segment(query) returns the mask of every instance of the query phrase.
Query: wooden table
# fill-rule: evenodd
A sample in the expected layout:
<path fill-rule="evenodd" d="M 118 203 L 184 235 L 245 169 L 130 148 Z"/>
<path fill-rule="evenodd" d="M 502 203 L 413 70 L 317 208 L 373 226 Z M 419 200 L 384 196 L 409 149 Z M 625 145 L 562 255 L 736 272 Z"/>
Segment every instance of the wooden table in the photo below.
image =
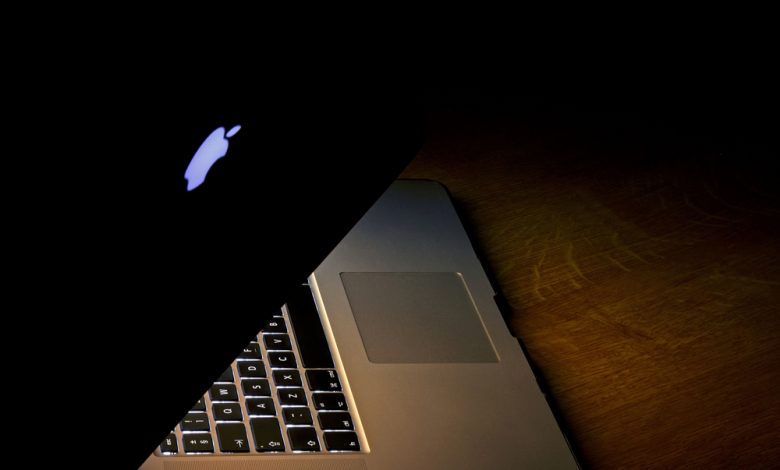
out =
<path fill-rule="evenodd" d="M 530 357 L 541 370 L 580 459 L 586 468 L 780 468 L 780 208 L 775 175 L 760 157 L 742 160 L 743 147 L 730 152 L 701 139 L 686 139 L 629 116 L 548 113 L 519 115 L 476 108 L 431 112 L 429 138 L 403 177 L 436 179 L 448 186 L 478 249 L 510 306 L 509 329 L 524 342 Z"/>

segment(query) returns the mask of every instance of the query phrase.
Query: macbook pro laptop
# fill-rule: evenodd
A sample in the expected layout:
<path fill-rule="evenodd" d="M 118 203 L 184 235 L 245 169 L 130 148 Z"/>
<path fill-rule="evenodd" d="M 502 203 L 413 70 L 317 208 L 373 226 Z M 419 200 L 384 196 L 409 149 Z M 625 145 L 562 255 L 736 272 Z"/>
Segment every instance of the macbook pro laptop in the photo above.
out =
<path fill-rule="evenodd" d="M 280 309 L 202 397 L 142 465 L 142 470 L 185 469 L 301 469 L 393 470 L 405 468 L 466 469 L 578 468 L 577 463 L 516 340 L 510 333 L 494 300 L 495 294 L 444 187 L 432 181 L 397 180 Z"/>

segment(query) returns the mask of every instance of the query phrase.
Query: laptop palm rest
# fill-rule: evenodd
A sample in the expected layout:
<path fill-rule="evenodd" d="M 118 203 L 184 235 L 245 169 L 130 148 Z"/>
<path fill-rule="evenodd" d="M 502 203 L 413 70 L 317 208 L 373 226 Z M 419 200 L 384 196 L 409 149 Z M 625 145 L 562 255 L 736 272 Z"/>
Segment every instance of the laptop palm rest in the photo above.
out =
<path fill-rule="evenodd" d="M 412 273 L 372 272 L 345 272 L 340 274 L 368 359 L 373 363 L 483 363 L 498 362 L 497 356 L 461 275 L 454 272 Z"/>

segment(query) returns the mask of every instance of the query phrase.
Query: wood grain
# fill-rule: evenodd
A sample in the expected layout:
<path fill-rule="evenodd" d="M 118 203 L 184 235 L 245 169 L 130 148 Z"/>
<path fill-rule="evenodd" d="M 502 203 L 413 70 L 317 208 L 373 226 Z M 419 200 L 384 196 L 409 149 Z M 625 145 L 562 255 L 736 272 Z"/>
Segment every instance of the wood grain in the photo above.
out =
<path fill-rule="evenodd" d="M 683 139 L 650 126 L 611 120 L 595 123 L 585 114 L 563 119 L 509 116 L 501 113 L 451 110 L 431 113 L 429 138 L 403 177 L 437 179 L 450 189 L 477 247 L 511 307 L 510 329 L 525 342 L 529 355 L 542 371 L 583 464 L 594 469 L 645 468 L 780 468 L 780 212 L 774 179 L 755 159 L 740 163 L 739 151 L 728 153 L 703 141 Z"/>

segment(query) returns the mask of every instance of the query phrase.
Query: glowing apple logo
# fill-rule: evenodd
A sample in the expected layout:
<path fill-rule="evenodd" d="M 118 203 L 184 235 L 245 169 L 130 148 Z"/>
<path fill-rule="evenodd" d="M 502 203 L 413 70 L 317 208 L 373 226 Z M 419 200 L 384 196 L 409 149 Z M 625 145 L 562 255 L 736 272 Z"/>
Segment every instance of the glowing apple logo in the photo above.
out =
<path fill-rule="evenodd" d="M 224 127 L 220 127 L 213 131 L 203 142 L 193 157 L 185 172 L 184 176 L 188 183 L 187 190 L 190 191 L 196 188 L 203 183 L 208 172 L 214 163 L 219 159 L 226 155 L 229 144 L 228 139 L 232 137 L 240 130 L 241 126 L 237 124 L 226 133 Z"/>

